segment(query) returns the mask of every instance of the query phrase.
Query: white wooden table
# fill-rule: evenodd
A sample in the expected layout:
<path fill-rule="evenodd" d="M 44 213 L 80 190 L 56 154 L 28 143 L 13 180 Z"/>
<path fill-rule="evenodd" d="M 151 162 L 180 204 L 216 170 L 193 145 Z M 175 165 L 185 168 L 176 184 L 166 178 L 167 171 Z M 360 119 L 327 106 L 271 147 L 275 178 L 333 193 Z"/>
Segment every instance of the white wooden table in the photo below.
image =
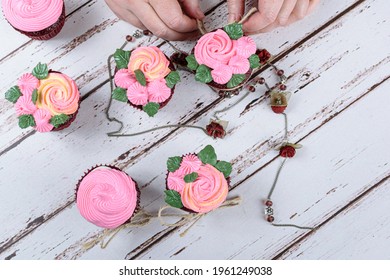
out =
<path fill-rule="evenodd" d="M 0 98 L 0 259 L 390 259 L 390 150 L 389 146 L 390 62 L 390 2 L 385 0 L 343 1 L 323 1 L 313 14 L 299 23 L 254 37 L 259 47 L 268 49 L 275 57 L 276 64 L 289 76 L 288 85 L 293 94 L 288 110 L 290 139 L 304 146 L 283 170 L 273 197 L 277 221 L 302 224 L 319 227 L 316 231 L 272 227 L 263 218 L 263 204 L 281 161 L 274 148 L 283 138 L 283 119 L 270 111 L 268 99 L 264 98 L 245 112 L 244 107 L 254 99 L 264 95 L 264 89 L 260 88 L 243 102 L 221 117 L 230 121 L 227 138 L 215 141 L 198 131 L 187 129 L 168 129 L 133 138 L 108 138 L 106 133 L 116 129 L 116 124 L 109 124 L 103 116 L 110 93 L 107 75 L 106 59 L 135 29 L 117 20 L 101 0 L 66 0 L 67 17 L 65 27 L 58 37 L 46 42 L 32 41 L 16 32 L 0 17 L 0 91 L 4 93 L 22 73 L 29 72 L 40 61 L 48 63 L 51 68 L 64 72 L 75 79 L 83 96 L 80 110 L 76 120 L 69 128 L 61 132 L 42 134 L 19 128 L 12 104 Z M 166 171 L 165 162 L 169 156 L 198 151 L 207 144 L 215 146 L 219 157 L 230 161 L 233 165 L 231 196 L 240 195 L 244 200 L 240 206 L 213 212 L 205 216 L 183 237 L 178 236 L 186 227 L 164 227 L 156 220 L 144 227 L 125 229 L 118 234 L 105 250 L 97 245 L 85 252 L 82 245 L 98 236 L 103 231 L 82 219 L 75 205 L 75 185 L 85 170 L 99 163 L 116 165 L 133 176 L 142 188 L 141 205 L 145 211 L 156 213 L 163 204 Z M 205 126 L 214 111 L 233 103 L 236 99 L 221 99 L 208 87 L 195 82 L 190 74 L 182 72 L 182 81 L 169 105 L 153 119 L 121 102 L 114 102 L 111 114 L 126 122 L 125 131 L 132 132 L 162 124 L 180 123 Z M 225 25 L 227 7 L 225 1 L 213 0 L 201 3 L 207 14 L 206 26 L 211 29 Z M 163 41 L 144 37 L 136 42 L 144 45 L 158 45 Z M 260 75 L 269 80 L 277 80 L 269 67 Z M 190 50 L 195 43 L 174 43 L 183 50 Z M 172 54 L 172 49 L 163 43 L 162 50 Z"/>

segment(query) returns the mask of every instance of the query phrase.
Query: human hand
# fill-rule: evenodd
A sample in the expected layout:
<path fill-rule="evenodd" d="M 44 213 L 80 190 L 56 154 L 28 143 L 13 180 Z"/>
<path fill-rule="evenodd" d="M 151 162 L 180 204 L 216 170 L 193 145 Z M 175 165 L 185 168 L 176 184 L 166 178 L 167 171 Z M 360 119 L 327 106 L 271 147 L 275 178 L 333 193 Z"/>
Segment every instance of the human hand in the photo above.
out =
<path fill-rule="evenodd" d="M 198 34 L 197 29 L 197 24 L 195 19 L 201 19 L 205 16 L 200 9 L 198 0 L 120 0 L 105 0 L 110 9 L 121 19 L 128 22 L 141 29 L 148 30 L 158 37 L 169 40 L 183 40 L 194 37 Z"/>
<path fill-rule="evenodd" d="M 258 11 L 249 18 L 243 25 L 244 31 L 248 34 L 267 32 L 277 27 L 290 24 L 303 18 L 311 12 L 319 2 L 319 0 L 258 0 Z M 243 15 L 245 6 L 245 0 L 228 0 L 229 19 L 229 23 L 232 22 L 239 21 Z"/>

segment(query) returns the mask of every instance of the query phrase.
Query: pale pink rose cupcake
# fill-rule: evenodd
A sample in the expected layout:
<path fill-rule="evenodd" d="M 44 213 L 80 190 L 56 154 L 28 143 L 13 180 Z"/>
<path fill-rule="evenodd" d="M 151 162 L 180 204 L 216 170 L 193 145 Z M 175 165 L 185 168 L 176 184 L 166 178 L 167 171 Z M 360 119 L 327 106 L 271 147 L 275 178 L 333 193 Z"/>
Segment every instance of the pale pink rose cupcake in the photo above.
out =
<path fill-rule="evenodd" d="M 33 39 L 40 40 L 48 40 L 56 36 L 61 30 L 65 22 L 65 6 L 63 0 L 1 0 L 2 8 L 4 16 L 13 28 L 23 34 Z"/>
<path fill-rule="evenodd" d="M 80 98 L 80 93 L 74 81 L 66 75 L 58 72 L 48 70 L 47 65 L 39 63 L 33 70 L 32 73 L 23 74 L 19 79 L 17 85 L 12 87 L 6 92 L 5 97 L 8 101 L 14 103 L 15 110 L 19 120 L 19 125 L 22 129 L 32 127 L 39 132 L 45 132 L 62 130 L 70 125 L 76 117 L 79 108 Z"/>
<path fill-rule="evenodd" d="M 225 201 L 229 190 L 229 177 L 232 170 L 231 164 L 227 162 L 217 160 L 217 156 L 213 147 L 209 145 L 197 154 L 190 154 L 180 157 L 172 157 L 168 159 L 167 164 L 168 171 L 166 183 L 165 202 L 173 207 L 182 209 L 190 212 L 201 213 L 206 213 L 215 209 L 222 205 Z"/>
<path fill-rule="evenodd" d="M 149 116 L 153 116 L 170 101 L 174 92 L 175 86 L 180 80 L 180 77 L 174 66 L 159 48 L 154 47 L 139 47 L 132 51 L 126 51 L 118 49 L 114 55 L 116 66 L 116 72 L 114 78 L 116 88 L 112 94 L 113 99 L 124 102 L 128 102 L 132 106 L 138 109 L 145 111 Z"/>
<path fill-rule="evenodd" d="M 88 221 L 97 226 L 108 229 L 114 229 L 124 224 L 129 223 L 134 215 L 139 209 L 140 197 L 140 192 L 136 182 L 127 174 L 116 167 L 108 166 L 97 166 L 87 171 L 78 184 L 76 190 L 76 204 L 81 215 Z"/>
<path fill-rule="evenodd" d="M 256 54 L 257 48 L 253 39 L 247 36 L 243 36 L 242 24 L 234 23 L 227 26 L 223 29 L 218 29 L 202 36 L 198 41 L 191 54 L 186 57 L 186 66 L 195 73 L 195 80 L 200 82 L 205 83 L 214 88 L 222 95 L 228 92 L 232 92 L 237 93 L 241 86 L 249 79 L 252 72 L 260 66 L 260 61 L 258 55 Z"/>

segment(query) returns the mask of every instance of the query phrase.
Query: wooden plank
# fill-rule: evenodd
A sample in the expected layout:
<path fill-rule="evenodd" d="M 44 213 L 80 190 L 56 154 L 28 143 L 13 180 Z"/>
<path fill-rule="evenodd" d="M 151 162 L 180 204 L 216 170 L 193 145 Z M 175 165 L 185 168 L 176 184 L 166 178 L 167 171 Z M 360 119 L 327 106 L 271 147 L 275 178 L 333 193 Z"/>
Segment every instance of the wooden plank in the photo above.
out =
<path fill-rule="evenodd" d="M 246 162 L 242 157 L 242 150 L 234 154 L 227 148 L 230 146 L 244 135 L 252 135 L 248 132 L 253 128 L 243 127 L 243 124 L 251 122 L 255 125 L 262 125 L 275 116 L 264 110 L 261 113 L 261 118 L 257 115 L 247 113 L 242 115 L 232 129 L 235 131 L 232 137 L 223 142 L 218 142 L 221 150 L 221 157 L 237 157 L 231 161 L 239 166 L 241 164 L 246 167 L 244 171 L 239 169 L 235 175 L 235 179 L 234 183 L 244 179 L 256 170 L 256 167 L 250 167 L 254 163 L 259 164 L 260 166 L 268 161 L 274 156 L 270 152 L 262 158 L 258 158 L 258 154 L 266 154 L 271 149 L 273 144 L 272 141 L 263 147 L 257 136 L 248 137 L 248 147 L 253 147 L 245 150 L 246 147 L 241 147 L 245 153 L 251 154 Z M 155 148 L 159 148 L 159 153 L 151 153 L 154 149 L 136 159 L 132 159 L 132 151 L 124 157 L 115 161 L 122 167 L 129 170 L 131 174 L 139 172 L 139 174 L 145 173 L 146 167 L 150 166 L 150 162 L 155 163 L 155 166 L 164 166 L 164 162 L 167 157 L 171 155 L 170 151 L 177 150 L 180 146 L 183 152 L 187 152 L 191 141 L 192 145 L 192 150 L 196 150 L 198 148 L 204 143 L 210 141 L 202 136 L 194 135 L 189 136 L 183 133 L 179 136 L 175 136 L 170 139 L 170 142 L 161 143 Z M 34 232 L 34 237 L 29 236 L 22 241 L 18 245 L 21 250 L 17 249 L 21 257 L 25 254 L 27 255 L 32 252 L 21 244 L 27 240 L 31 244 L 35 244 L 28 238 L 35 238 L 37 246 L 42 243 L 42 238 L 38 238 L 44 233 L 64 230 L 64 220 L 73 221 L 78 212 L 70 212 L 75 210 L 73 207 L 62 212 L 60 217 L 55 217 L 49 222 L 44 225 Z M 296 74 L 292 78 L 292 83 L 296 82 L 299 85 L 303 85 L 307 83 L 307 81 L 301 81 L 302 76 L 296 73 L 298 73 L 310 63 L 313 70 L 322 69 L 321 74 L 325 74 L 326 70 L 330 69 L 332 66 L 326 69 L 322 66 L 330 60 L 335 55 L 332 51 L 327 53 L 312 65 L 311 59 L 306 60 L 296 56 L 292 60 L 289 56 L 283 63 L 294 65 Z M 71 258 L 73 257 L 77 258 L 79 255 L 80 244 L 89 238 L 94 234 L 90 232 L 78 237 L 73 236 L 68 240 L 64 242 L 68 245 L 63 244 L 56 246 L 57 255 L 59 249 L 66 247 L 71 250 L 64 250 L 63 255 L 59 255 L 59 257 L 63 256 Z M 324 100 L 319 101 L 310 99 L 310 91 L 315 89 L 314 83 L 306 86 L 300 93 L 306 92 L 305 102 L 310 104 L 317 109 L 315 112 L 322 109 L 325 104 L 332 104 L 338 96 L 334 90 L 332 94 L 327 95 Z M 334 111 L 330 110 L 319 116 L 313 115 L 309 115 L 313 112 L 309 112 L 306 116 L 299 116 L 299 121 L 293 123 L 300 123 L 305 121 L 305 119 L 308 126 L 318 127 L 322 121 L 334 113 Z M 148 211 L 158 208 L 161 204 L 161 196 L 159 192 L 145 187 L 143 191 L 150 190 L 151 195 L 146 197 L 144 206 L 147 207 Z M 361 93 L 360 90 L 368 88 L 372 85 L 372 80 L 366 81 L 367 77 L 363 76 L 359 80 L 360 83 L 354 89 Z M 274 126 L 267 131 L 263 131 L 265 135 L 262 141 L 271 135 L 281 135 L 281 129 Z M 336 104 L 330 109 L 334 109 L 336 111 L 348 103 L 343 98 L 351 99 L 350 92 L 347 91 L 347 96 L 342 96 L 341 101 L 342 105 Z M 161 170 L 158 177 L 152 180 L 157 186 L 163 183 L 164 179 L 164 170 Z M 45 252 L 43 258 L 47 257 L 50 258 L 56 254 L 52 247 L 46 247 L 43 245 L 47 249 L 43 249 Z M 383 77 L 382 68 L 387 64 L 381 64 L 372 70 L 373 72 L 378 71 L 378 78 Z M 159 228 L 155 229 L 151 229 L 149 228 L 145 237 L 158 233 Z M 306 127 L 300 126 L 294 133 L 298 138 L 298 135 L 308 133 L 301 130 Z M 231 119 L 242 111 L 233 111 L 229 113 Z M 149 174 L 145 174 L 145 178 L 148 177 L 153 178 L 152 174 L 156 171 L 150 170 Z M 317 53 L 321 53 L 325 50 L 330 49 L 325 44 L 324 49 L 316 50 Z M 346 81 L 340 80 L 333 86 L 336 88 Z M 329 32 L 320 35 L 326 40 L 330 40 L 328 36 Z M 105 251 L 100 253 L 103 254 L 105 259 L 111 253 Z M 351 72 L 348 77 L 342 77 L 345 78 L 355 78 L 355 73 Z M 259 106 L 262 108 L 266 107 L 264 100 Z M 112 252 L 116 256 L 113 258 L 118 258 L 119 251 Z M 337 67 L 337 62 L 339 61 L 333 59 L 334 63 L 333 67 Z M 332 79 L 335 77 L 328 77 L 327 80 L 322 81 L 323 83 L 328 82 L 328 79 Z M 356 54 L 355 52 L 348 58 L 353 59 Z M 220 107 L 224 107 L 229 101 L 225 101 Z M 207 118 L 205 117 L 199 121 L 205 123 Z M 302 47 L 310 54 L 310 49 L 309 49 Z M 145 182 L 146 187 L 150 185 L 150 182 Z M 126 249 L 122 243 L 122 252 Z M 186 148 L 185 150 L 182 143 L 186 143 Z M 75 229 L 65 228 L 66 231 Z M 145 229 L 138 229 L 134 231 L 141 231 Z M 56 234 L 56 236 L 65 236 L 61 234 Z M 95 257 L 99 257 L 94 251 Z M 58 224 L 61 220 L 62 226 Z M 134 244 L 129 244 L 129 246 L 134 246 Z M 57 245 L 62 242 L 56 242 Z M 322 83 L 319 87 L 323 87 Z M 258 106 L 255 110 L 259 110 Z M 164 144 L 164 148 L 160 147 Z M 242 107 L 237 110 L 242 110 Z M 265 130 L 269 128 L 266 126 Z M 97 126 L 92 124 L 93 127 Z M 137 232 L 137 237 L 139 237 Z M 35 252 L 40 252 L 39 250 Z"/>

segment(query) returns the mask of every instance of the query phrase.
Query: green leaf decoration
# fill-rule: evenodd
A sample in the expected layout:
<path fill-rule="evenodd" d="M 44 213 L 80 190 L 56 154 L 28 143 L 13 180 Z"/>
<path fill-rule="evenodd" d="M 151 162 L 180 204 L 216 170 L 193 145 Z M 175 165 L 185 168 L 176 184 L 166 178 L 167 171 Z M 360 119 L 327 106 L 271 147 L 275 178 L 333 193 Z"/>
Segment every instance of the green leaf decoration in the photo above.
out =
<path fill-rule="evenodd" d="M 158 111 L 160 107 L 161 106 L 157 103 L 154 102 L 151 102 L 147 103 L 144 107 L 143 105 L 143 109 L 150 117 L 154 117 L 154 116 Z"/>
<path fill-rule="evenodd" d="M 44 64 L 40 63 L 33 69 L 32 74 L 33 75 L 40 80 L 47 78 L 47 77 L 49 74 L 49 72 L 47 64 Z"/>
<path fill-rule="evenodd" d="M 38 93 L 37 89 L 35 89 L 32 94 L 32 101 L 35 105 L 36 104 L 38 97 Z"/>
<path fill-rule="evenodd" d="M 180 163 L 181 165 L 182 158 L 178 156 L 174 157 L 172 157 L 168 158 L 167 163 L 167 167 L 168 171 L 173 172 L 174 172 L 180 168 Z"/>
<path fill-rule="evenodd" d="M 211 70 L 207 66 L 202 64 L 197 68 L 195 76 L 195 80 L 204 83 L 208 83 L 212 81 Z"/>
<path fill-rule="evenodd" d="M 30 115 L 25 115 L 19 116 L 19 127 L 23 129 L 37 125 L 36 124 L 33 115 L 29 114 Z"/>
<path fill-rule="evenodd" d="M 230 80 L 227 84 L 227 88 L 233 88 L 237 86 L 245 80 L 246 76 L 245 74 L 234 74 Z"/>
<path fill-rule="evenodd" d="M 192 172 L 194 173 L 191 173 L 185 176 L 184 179 L 185 182 L 188 183 L 194 182 L 198 177 L 199 176 L 197 172 Z"/>
<path fill-rule="evenodd" d="M 172 190 L 165 190 L 165 202 L 169 205 L 176 208 L 182 208 L 183 206 L 181 199 L 181 198 L 180 194 L 176 191 Z"/>
<path fill-rule="evenodd" d="M 214 149 L 211 145 L 207 145 L 205 148 L 198 153 L 198 158 L 205 164 L 210 164 L 213 166 L 215 166 L 217 162 L 217 156 Z"/>
<path fill-rule="evenodd" d="M 112 98 L 119 101 L 123 102 L 127 102 L 128 100 L 127 93 L 125 89 L 118 87 L 112 92 Z"/>
<path fill-rule="evenodd" d="M 5 99 L 13 103 L 16 103 L 19 98 L 22 94 L 18 86 L 15 86 L 11 88 L 5 93 Z"/>
<path fill-rule="evenodd" d="M 215 165 L 216 169 L 217 169 L 224 174 L 224 177 L 227 178 L 229 177 L 232 171 L 232 165 L 228 162 L 224 161 L 220 161 Z"/>
<path fill-rule="evenodd" d="M 250 56 L 249 59 L 250 64 L 250 68 L 254 69 L 260 67 L 260 60 L 258 56 L 259 55 L 254 54 Z"/>
<path fill-rule="evenodd" d="M 137 81 L 143 86 L 146 86 L 146 79 L 144 73 L 139 69 L 138 69 L 134 71 Z"/>
<path fill-rule="evenodd" d="M 199 66 L 198 61 L 197 63 L 196 59 L 194 55 L 190 55 L 186 57 L 187 65 L 188 68 L 195 71 Z"/>
<path fill-rule="evenodd" d="M 129 63 L 131 51 L 126 51 L 119 49 L 118 48 L 114 54 L 114 61 L 115 59 L 117 69 L 122 69 L 127 68 Z"/>
<path fill-rule="evenodd" d="M 50 120 L 50 123 L 56 128 L 64 124 L 69 120 L 69 116 L 65 114 L 59 114 L 61 115 L 57 115 L 53 116 Z"/>
<path fill-rule="evenodd" d="M 231 39 L 236 40 L 240 38 L 244 35 L 243 33 L 242 24 L 237 23 L 233 23 L 224 27 L 224 31 L 228 34 Z"/>
<path fill-rule="evenodd" d="M 176 71 L 172 71 L 165 77 L 166 83 L 166 85 L 170 88 L 172 88 L 181 80 L 180 77 L 179 73 Z"/>

